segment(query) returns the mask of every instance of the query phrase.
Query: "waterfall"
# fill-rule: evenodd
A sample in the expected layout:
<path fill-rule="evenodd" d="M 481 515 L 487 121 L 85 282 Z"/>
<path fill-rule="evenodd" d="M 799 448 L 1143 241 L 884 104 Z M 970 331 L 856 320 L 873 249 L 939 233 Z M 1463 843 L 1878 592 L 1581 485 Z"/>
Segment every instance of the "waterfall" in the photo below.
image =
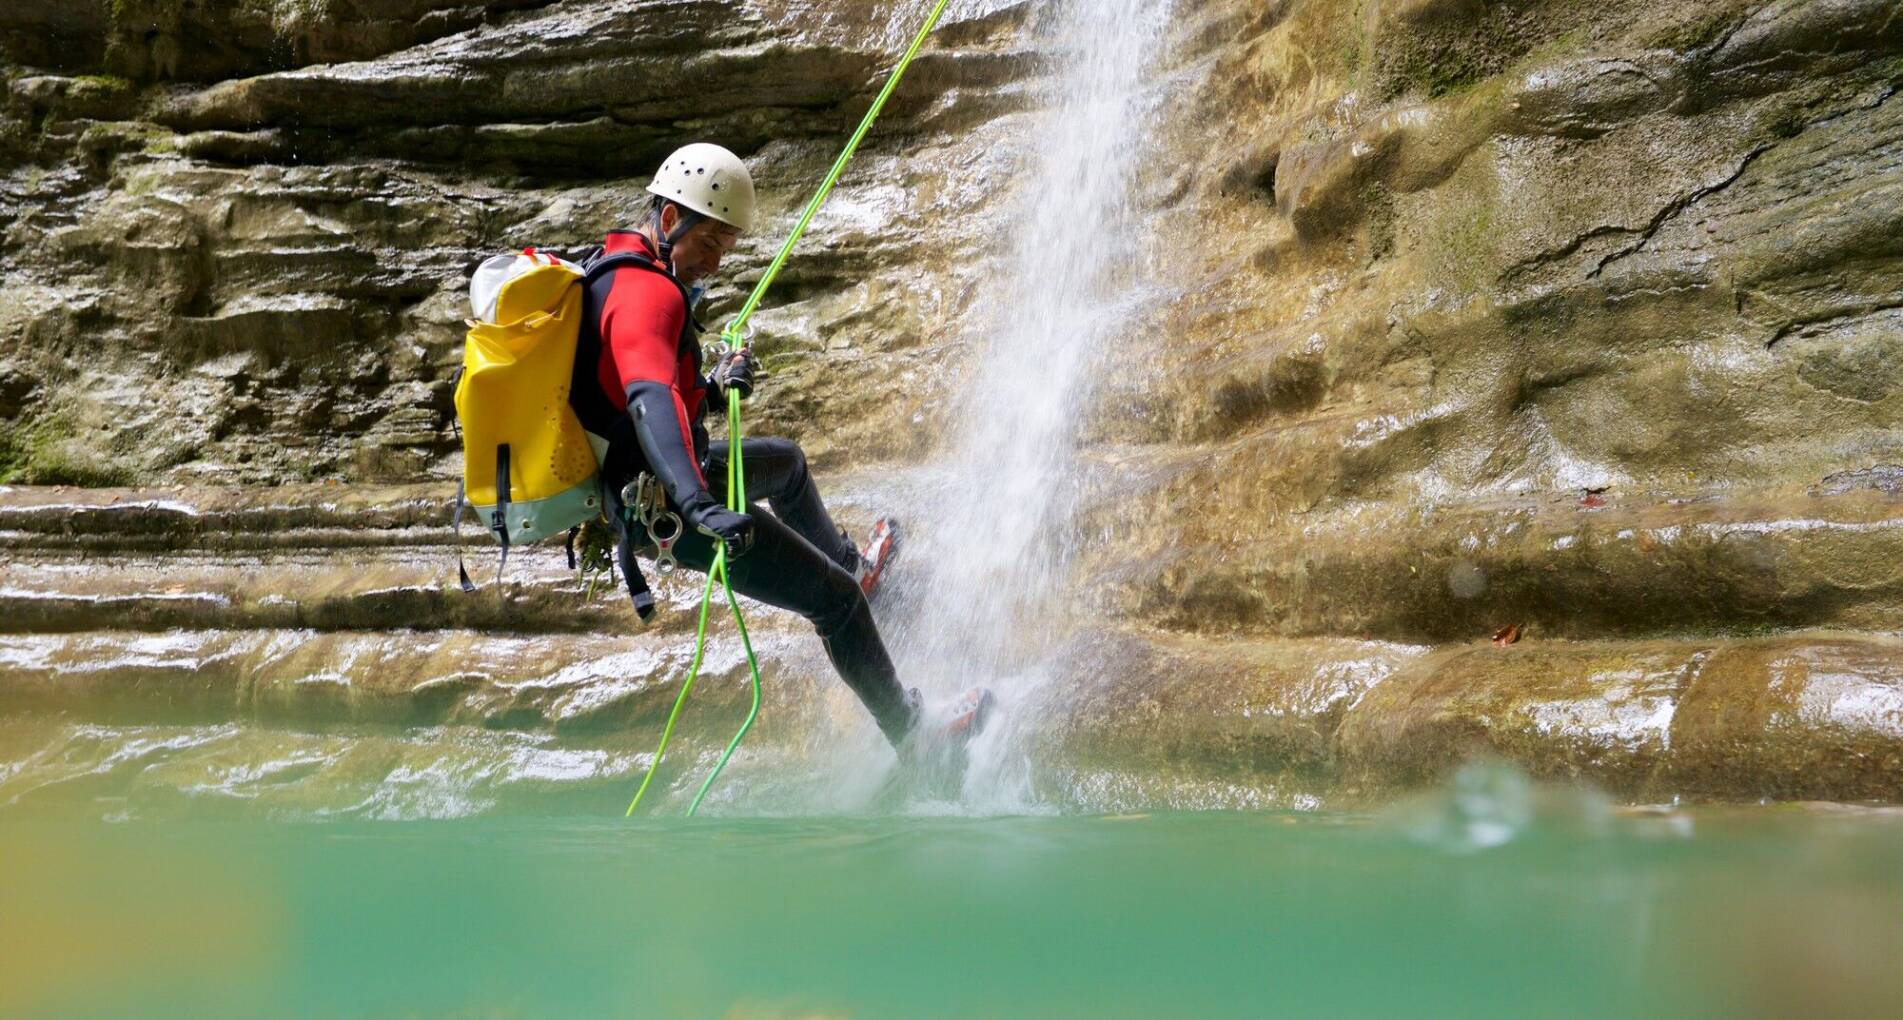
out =
<path fill-rule="evenodd" d="M 1149 66 L 1166 20 L 1169 0 L 1092 0 L 1048 5 L 1033 26 L 1054 56 L 1046 112 L 1034 121 L 1018 180 L 998 193 L 1011 207 L 981 307 L 992 311 L 967 326 L 973 354 L 932 491 L 907 522 L 914 539 L 887 619 L 898 622 L 889 633 L 906 682 L 921 686 L 930 701 L 946 701 L 974 685 L 989 686 L 1001 701 L 998 725 L 975 745 L 964 800 L 978 809 L 1020 807 L 1027 777 L 1018 740 L 1041 684 L 1062 672 L 1053 658 L 1065 631 L 1067 569 L 1079 542 L 1069 523 L 1086 476 L 1078 461 L 1078 434 L 1090 410 L 1101 355 L 1132 327 L 1146 283 L 1146 240 L 1131 193 L 1154 132 Z"/>

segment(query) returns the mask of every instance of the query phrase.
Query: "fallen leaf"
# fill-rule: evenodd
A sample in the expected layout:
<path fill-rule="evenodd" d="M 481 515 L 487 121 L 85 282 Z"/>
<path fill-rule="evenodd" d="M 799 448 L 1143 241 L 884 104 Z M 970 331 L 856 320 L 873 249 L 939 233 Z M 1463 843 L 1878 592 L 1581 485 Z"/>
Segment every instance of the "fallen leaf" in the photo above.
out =
<path fill-rule="evenodd" d="M 1521 627 L 1517 624 L 1509 624 L 1496 632 L 1491 640 L 1494 645 L 1503 647 L 1519 642 L 1521 635 Z"/>
<path fill-rule="evenodd" d="M 1607 502 L 1603 496 L 1597 493 L 1587 492 L 1580 500 L 1578 504 L 1581 508 L 1594 509 L 1601 508 L 1607 505 Z"/>

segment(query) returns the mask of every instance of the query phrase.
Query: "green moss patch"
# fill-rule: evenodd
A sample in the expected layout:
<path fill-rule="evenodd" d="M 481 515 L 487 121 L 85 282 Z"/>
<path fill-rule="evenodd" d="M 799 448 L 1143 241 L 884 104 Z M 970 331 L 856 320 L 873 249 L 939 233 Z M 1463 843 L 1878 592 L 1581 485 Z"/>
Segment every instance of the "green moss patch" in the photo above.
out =
<path fill-rule="evenodd" d="M 127 78 L 115 75 L 86 74 L 77 76 L 73 79 L 76 89 L 109 92 L 117 92 L 130 91 L 136 84 Z"/>
<path fill-rule="evenodd" d="M 23 454 L 15 439 L 15 428 L 0 427 L 0 485 L 14 480 L 15 473 L 23 458 Z"/>
<path fill-rule="evenodd" d="M 30 423 L 22 422 L 0 433 L 0 484 L 75 485 L 85 487 L 109 487 L 127 484 L 131 475 L 124 467 L 107 460 L 102 454 L 86 449 L 78 442 L 70 420 L 54 414 Z"/>

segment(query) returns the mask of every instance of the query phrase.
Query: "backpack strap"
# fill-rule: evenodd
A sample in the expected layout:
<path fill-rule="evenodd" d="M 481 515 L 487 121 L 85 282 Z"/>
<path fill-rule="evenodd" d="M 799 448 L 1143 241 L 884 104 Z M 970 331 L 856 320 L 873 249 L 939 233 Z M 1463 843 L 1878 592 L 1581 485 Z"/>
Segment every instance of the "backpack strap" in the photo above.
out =
<path fill-rule="evenodd" d="M 461 538 L 461 529 L 465 512 L 469 507 L 467 500 L 465 480 L 459 480 L 457 496 L 452 509 L 452 523 L 457 551 L 459 579 L 461 589 L 466 593 L 473 593 L 478 590 L 470 578 L 466 569 Z"/>
<path fill-rule="evenodd" d="M 584 272 L 584 282 L 592 282 L 604 274 L 629 266 L 637 267 L 662 274 L 678 285 L 679 281 L 655 260 L 639 252 L 620 252 L 612 254 L 599 253 L 587 263 Z"/>
<path fill-rule="evenodd" d="M 681 294 L 685 311 L 686 324 L 679 342 L 680 349 L 685 351 L 691 343 L 696 343 L 698 335 L 706 329 L 693 315 L 691 296 L 686 286 L 660 263 L 644 254 L 636 252 L 621 252 L 609 255 L 602 255 L 587 264 L 582 284 L 585 287 L 602 276 L 622 268 L 634 267 L 657 273 L 668 279 Z"/>
<path fill-rule="evenodd" d="M 497 585 L 501 584 L 510 550 L 508 511 L 511 502 L 510 493 L 510 447 L 507 443 L 496 446 L 496 489 L 497 501 L 491 516 L 491 530 L 494 531 L 501 546 L 501 552 L 497 575 Z"/>
<path fill-rule="evenodd" d="M 631 523 L 627 509 L 622 503 L 618 492 L 604 479 L 601 483 L 602 505 L 608 512 L 608 519 L 615 536 L 615 558 L 624 580 L 627 591 L 640 620 L 645 623 L 655 614 L 656 601 L 634 554 Z"/>
<path fill-rule="evenodd" d="M 616 558 L 622 572 L 628 593 L 639 618 L 644 622 L 654 615 L 656 601 L 633 553 L 630 533 L 624 526 L 617 537 Z"/>
<path fill-rule="evenodd" d="M 450 416 L 450 421 L 456 440 L 460 446 L 462 439 L 462 432 L 460 426 L 460 413 L 454 406 L 454 399 L 466 369 L 466 364 L 459 365 L 452 374 L 450 381 L 452 404 L 452 412 Z M 458 494 L 461 500 L 462 495 Z"/>

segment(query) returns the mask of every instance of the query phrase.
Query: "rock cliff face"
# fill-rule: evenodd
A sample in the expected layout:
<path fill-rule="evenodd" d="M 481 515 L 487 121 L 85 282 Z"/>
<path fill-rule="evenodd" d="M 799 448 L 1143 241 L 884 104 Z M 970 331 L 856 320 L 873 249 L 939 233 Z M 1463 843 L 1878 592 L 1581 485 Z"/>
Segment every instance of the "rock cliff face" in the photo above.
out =
<path fill-rule="evenodd" d="M 1098 516 L 1130 539 L 1104 548 L 1086 573 L 1104 605 L 1190 633 L 1265 643 L 1259 658 L 1357 662 L 1318 641 L 1374 635 L 1421 651 L 1398 662 L 1382 647 L 1337 700 L 1346 721 L 1320 720 L 1327 766 L 1363 776 L 1488 748 L 1554 774 L 1589 773 L 1640 796 L 1684 788 L 1896 798 L 1900 713 L 1888 638 L 1852 654 L 1837 636 L 1787 637 L 1776 652 L 1743 636 L 1816 627 L 1893 631 L 1899 597 L 1898 396 L 1891 378 L 1903 352 L 1903 100 L 1903 14 L 1882 2 L 1643 4 L 1419 2 L 1184 9 L 1186 32 L 1208 63 L 1203 88 L 1180 91 L 1171 151 L 1189 154 L 1165 194 L 1198 226 L 1175 248 L 1169 270 L 1193 282 L 1137 356 L 1179 372 L 1126 372 L 1125 413 L 1103 423 L 1109 456 L 1144 480 Z M 1824 781 L 1818 758 L 1848 762 L 1874 781 Z M 1714 739 L 1737 754 L 1674 773 Z M 1525 641 L 1505 649 L 1466 646 L 1512 626 Z M 1811 738 L 1832 749 L 1788 753 Z"/>
<path fill-rule="evenodd" d="M 684 136 L 718 137 L 756 161 L 776 228 L 869 101 L 890 46 L 875 4 L 761 5 L 706 2 L 620 2 L 581 4 L 326 3 L 114 4 L 27 4 L 0 23 L 12 59 L 1 138 L 10 171 L 0 205 L 9 283 L 0 329 L 5 338 L 3 470 L 17 481 L 96 483 L 208 478 L 252 483 L 314 478 L 391 479 L 442 476 L 453 449 L 447 376 L 458 356 L 467 269 L 484 253 L 530 243 L 578 250 L 631 218 L 653 164 Z M 1022 105 L 1018 82 L 1035 61 L 1012 43 L 1021 10 L 974 5 L 919 67 L 820 235 L 829 239 L 788 278 L 789 295 L 808 295 L 805 329 L 775 334 L 807 407 L 783 417 L 800 423 L 840 403 L 866 404 L 824 380 L 863 355 L 940 331 L 955 307 L 958 275 L 942 269 L 978 224 L 973 166 L 901 157 L 909 148 L 967 138 L 966 128 Z M 920 272 L 942 289 L 936 302 L 893 299 Z M 171 39 L 176 64 L 130 57 L 141 41 Z M 923 190 L 938 214 L 929 233 L 902 217 Z M 873 458 L 918 440 L 868 426 Z M 764 230 L 740 260 L 753 267 L 777 235 Z M 58 59 L 89 74 L 66 77 L 25 63 Z"/>
<path fill-rule="evenodd" d="M 1109 361 L 1084 456 L 1107 497 L 1086 508 L 1076 585 L 1090 611 L 1065 687 L 1027 734 L 1052 799 L 1088 807 L 1348 801 L 1431 779 L 1465 755 L 1497 753 L 1544 775 L 1586 775 L 1627 796 L 1903 798 L 1903 648 L 1889 635 L 1903 601 L 1903 102 L 1903 13 L 1887 0 L 1178 2 L 1154 85 L 1163 116 L 1136 197 L 1158 228 L 1149 264 L 1176 297 L 1134 320 Z M 5 491 L 2 758 L 41 764 L 0 776 L 0 802 L 85 776 L 175 790 L 271 755 L 314 761 L 342 787 L 464 755 L 498 789 L 566 754 L 605 789 L 627 777 L 680 664 L 655 648 L 681 636 L 608 637 L 626 614 L 610 594 L 583 603 L 552 560 L 528 567 L 514 607 L 459 603 L 438 514 L 456 466 L 448 378 L 459 352 L 465 273 L 484 254 L 522 244 L 579 249 L 630 217 L 655 162 L 684 137 L 719 139 L 750 158 L 770 213 L 706 318 L 730 312 L 868 101 L 921 4 L 748 0 L 98 0 L 22 0 L 0 13 L 6 91 L 0 124 L 0 482 L 182 491 Z M 753 430 L 801 438 L 854 519 L 890 469 L 924 461 L 946 440 L 944 407 L 973 356 L 970 331 L 1051 65 L 1037 2 L 957 2 L 758 320 L 774 379 L 750 411 Z M 767 735 L 780 756 L 813 757 L 815 725 L 852 718 L 798 627 L 768 627 L 794 705 Z M 387 657 L 366 634 L 395 624 L 441 635 Z M 186 739 L 233 717 L 264 720 L 241 737 Z M 298 714 L 385 734 L 351 743 Z M 601 633 L 556 655 L 538 634 Z M 277 787 L 232 794 L 309 807 Z"/>

